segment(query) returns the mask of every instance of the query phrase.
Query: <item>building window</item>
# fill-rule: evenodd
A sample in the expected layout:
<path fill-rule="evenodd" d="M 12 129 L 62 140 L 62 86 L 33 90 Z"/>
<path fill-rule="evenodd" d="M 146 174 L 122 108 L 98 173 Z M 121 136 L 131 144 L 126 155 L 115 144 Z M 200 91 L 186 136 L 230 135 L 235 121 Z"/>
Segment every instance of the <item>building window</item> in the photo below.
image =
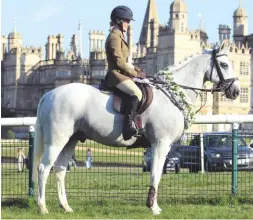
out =
<path fill-rule="evenodd" d="M 221 95 L 220 97 L 220 101 L 223 102 L 233 102 L 233 100 L 232 99 L 228 99 L 224 96 Z"/>
<path fill-rule="evenodd" d="M 249 99 L 248 92 L 249 92 L 248 88 L 241 88 L 240 99 L 240 103 L 248 103 L 248 97 Z"/>
<path fill-rule="evenodd" d="M 181 32 L 184 32 L 184 23 L 181 23 Z"/>
<path fill-rule="evenodd" d="M 175 18 L 179 18 L 179 15 L 178 14 L 174 15 L 177 17 Z"/>
<path fill-rule="evenodd" d="M 219 101 L 219 94 L 217 93 L 215 99 L 217 104 Z"/>
<path fill-rule="evenodd" d="M 240 64 L 240 75 L 249 75 L 249 63 L 244 61 L 241 61 Z"/>
<path fill-rule="evenodd" d="M 207 93 L 205 92 L 201 92 L 201 102 L 206 102 L 207 98 Z"/>

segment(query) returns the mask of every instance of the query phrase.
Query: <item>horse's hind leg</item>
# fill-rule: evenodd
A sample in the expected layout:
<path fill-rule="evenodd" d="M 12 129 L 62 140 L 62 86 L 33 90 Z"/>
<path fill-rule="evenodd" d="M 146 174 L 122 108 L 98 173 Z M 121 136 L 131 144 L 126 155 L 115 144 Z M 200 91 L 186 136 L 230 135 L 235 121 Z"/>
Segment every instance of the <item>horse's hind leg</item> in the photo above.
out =
<path fill-rule="evenodd" d="M 163 138 L 157 142 L 152 144 L 152 154 L 153 158 L 151 166 L 150 183 L 150 187 L 147 200 L 147 206 L 152 209 L 153 214 L 158 215 L 162 211 L 158 205 L 157 200 L 158 191 L 158 187 L 161 177 L 164 164 L 167 154 L 168 153 L 170 148 L 171 142 L 169 138 Z"/>
<path fill-rule="evenodd" d="M 63 209 L 67 212 L 73 212 L 73 211 L 69 206 L 67 200 L 65 188 L 65 182 L 66 168 L 72 156 L 73 152 L 74 149 L 77 143 L 77 140 L 69 140 L 69 141 L 65 146 L 57 159 L 55 163 L 55 169 L 57 182 L 58 196 L 60 207 L 65 208 Z"/>
<path fill-rule="evenodd" d="M 54 164 L 64 145 L 64 144 L 61 146 L 49 145 L 51 146 L 46 145 L 42 159 L 38 167 L 38 205 L 40 209 L 41 214 L 45 214 L 49 212 L 48 211 L 46 207 L 45 196 L 45 194 L 46 182 L 51 169 Z"/>

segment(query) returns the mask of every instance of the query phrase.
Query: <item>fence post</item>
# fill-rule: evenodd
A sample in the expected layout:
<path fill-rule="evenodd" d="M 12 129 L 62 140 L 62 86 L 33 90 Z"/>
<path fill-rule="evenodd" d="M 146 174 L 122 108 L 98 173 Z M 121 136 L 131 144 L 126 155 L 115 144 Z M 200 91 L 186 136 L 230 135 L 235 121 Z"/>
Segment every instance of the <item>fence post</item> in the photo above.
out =
<path fill-rule="evenodd" d="M 200 154 L 201 158 L 201 173 L 204 174 L 205 173 L 204 158 L 204 142 L 203 133 L 201 133 L 200 136 L 200 146 L 201 156 Z"/>
<path fill-rule="evenodd" d="M 29 126 L 29 193 L 28 191 L 29 196 L 34 196 L 34 182 L 32 180 L 33 164 L 33 158 L 34 142 L 35 130 L 34 126 Z"/>
<path fill-rule="evenodd" d="M 233 123 L 232 136 L 232 195 L 235 196 L 237 192 L 238 176 L 238 166 L 237 162 L 238 144 L 238 132 L 239 124 L 237 123 Z"/>

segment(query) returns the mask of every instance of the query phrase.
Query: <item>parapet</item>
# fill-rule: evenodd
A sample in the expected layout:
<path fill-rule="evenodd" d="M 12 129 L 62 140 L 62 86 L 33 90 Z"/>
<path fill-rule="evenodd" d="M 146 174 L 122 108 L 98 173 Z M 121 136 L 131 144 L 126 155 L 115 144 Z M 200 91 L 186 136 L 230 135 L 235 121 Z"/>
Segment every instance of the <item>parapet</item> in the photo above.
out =
<path fill-rule="evenodd" d="M 90 30 L 89 33 L 89 35 L 104 35 L 105 33 L 101 30 Z"/>
<path fill-rule="evenodd" d="M 29 47 L 25 47 L 21 49 L 21 53 L 32 54 L 36 54 L 41 55 L 43 51 L 42 52 L 42 47 L 37 47 L 31 46 Z"/>

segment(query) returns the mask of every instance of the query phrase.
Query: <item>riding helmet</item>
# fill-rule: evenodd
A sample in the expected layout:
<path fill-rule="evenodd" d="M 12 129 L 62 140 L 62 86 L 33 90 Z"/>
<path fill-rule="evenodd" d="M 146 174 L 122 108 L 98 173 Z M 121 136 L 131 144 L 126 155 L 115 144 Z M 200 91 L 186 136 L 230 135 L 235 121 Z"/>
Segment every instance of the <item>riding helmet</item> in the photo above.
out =
<path fill-rule="evenodd" d="M 125 6 L 118 6 L 114 8 L 111 13 L 111 19 L 112 21 L 116 21 L 116 19 L 133 20 L 134 20 L 133 17 L 133 13 L 131 9 L 129 7 Z"/>

